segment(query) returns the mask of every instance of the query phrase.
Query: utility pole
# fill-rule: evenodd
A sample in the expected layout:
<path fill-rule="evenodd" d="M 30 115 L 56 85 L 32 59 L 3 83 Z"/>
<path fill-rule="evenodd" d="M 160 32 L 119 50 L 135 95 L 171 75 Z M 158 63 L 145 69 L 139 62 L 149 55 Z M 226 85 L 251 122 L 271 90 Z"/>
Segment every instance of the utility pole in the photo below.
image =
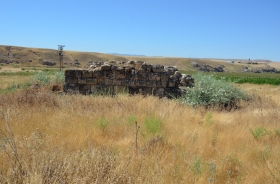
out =
<path fill-rule="evenodd" d="M 62 71 L 63 63 L 63 48 L 66 46 L 62 45 L 58 45 L 58 53 L 60 64 L 60 71 Z"/>

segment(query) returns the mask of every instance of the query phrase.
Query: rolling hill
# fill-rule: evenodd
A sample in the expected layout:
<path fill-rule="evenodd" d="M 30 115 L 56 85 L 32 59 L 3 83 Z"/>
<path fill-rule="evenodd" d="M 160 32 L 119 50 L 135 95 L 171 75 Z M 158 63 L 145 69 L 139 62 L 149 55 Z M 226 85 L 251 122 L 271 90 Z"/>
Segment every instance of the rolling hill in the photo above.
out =
<path fill-rule="evenodd" d="M 244 67 L 257 68 L 269 68 L 274 67 L 278 70 L 280 70 L 280 64 L 276 62 L 273 62 L 265 60 L 256 60 L 251 62 L 255 62 L 259 63 L 254 65 L 250 64 L 247 64 L 247 60 L 237 59 L 232 62 L 228 62 L 228 59 L 206 59 L 194 58 L 160 57 L 153 57 L 137 55 L 105 54 L 106 53 L 88 52 L 81 52 L 64 50 L 63 53 L 64 55 L 63 64 L 65 68 L 83 68 L 87 65 L 92 62 L 97 62 L 102 61 L 104 62 L 112 60 L 120 61 L 139 60 L 144 61 L 151 64 L 160 64 L 164 65 L 177 66 L 180 70 L 193 71 L 198 70 L 193 66 L 193 62 L 202 66 L 207 65 L 213 67 L 217 67 L 223 65 L 226 72 L 240 72 Z M 31 67 L 46 67 L 59 68 L 59 62 L 58 51 L 53 49 L 32 48 L 12 46 L 0 46 L 0 65 L 4 66 Z"/>

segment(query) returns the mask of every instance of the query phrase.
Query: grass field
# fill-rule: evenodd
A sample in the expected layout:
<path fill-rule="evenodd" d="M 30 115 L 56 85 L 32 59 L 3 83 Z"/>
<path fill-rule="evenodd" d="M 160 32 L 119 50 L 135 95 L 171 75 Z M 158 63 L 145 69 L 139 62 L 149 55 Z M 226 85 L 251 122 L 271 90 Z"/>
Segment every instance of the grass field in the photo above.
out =
<path fill-rule="evenodd" d="M 47 88 L 40 90 L 22 89 L 0 95 L 0 183 L 164 183 L 253 183 L 280 183 L 280 125 L 280 86 L 273 85 L 237 84 L 247 93 L 253 96 L 253 100 L 239 104 L 238 109 L 230 111 L 213 109 L 206 109 L 202 107 L 194 108 L 182 104 L 177 100 L 160 99 L 155 97 L 131 96 L 124 94 L 118 95 L 114 98 L 103 96 L 89 96 L 56 94 L 46 90 Z M 7 76 L 1 75 L 1 87 L 5 86 L 13 80 L 23 84 L 31 76 Z"/>
<path fill-rule="evenodd" d="M 217 79 L 221 79 L 232 82 L 241 84 L 242 83 L 261 84 L 280 85 L 280 73 L 260 73 L 240 72 L 231 72 L 233 73 L 223 72 L 214 73 L 212 72 L 205 72 L 204 74 L 212 75 L 216 76 Z M 193 74 L 198 73 L 195 71 L 187 71 L 181 70 L 181 73 Z"/>

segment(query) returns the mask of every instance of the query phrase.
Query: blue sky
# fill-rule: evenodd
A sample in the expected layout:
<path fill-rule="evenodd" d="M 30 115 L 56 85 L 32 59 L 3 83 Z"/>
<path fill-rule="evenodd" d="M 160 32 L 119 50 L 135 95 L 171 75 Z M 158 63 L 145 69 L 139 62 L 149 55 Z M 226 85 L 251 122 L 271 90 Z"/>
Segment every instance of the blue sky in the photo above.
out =
<path fill-rule="evenodd" d="M 7 45 L 33 47 L 56 49 L 58 44 L 65 45 L 65 50 L 83 51 L 109 53 L 136 54 L 151 56 L 158 56 L 214 58 L 267 59 L 280 62 L 280 0 L 140 0 L 81 0 L 77 1 L 71 0 L 47 0 L 43 1 L 27 0 L 0 0 L 0 8 L 1 12 L 0 19 L 0 45 Z"/>

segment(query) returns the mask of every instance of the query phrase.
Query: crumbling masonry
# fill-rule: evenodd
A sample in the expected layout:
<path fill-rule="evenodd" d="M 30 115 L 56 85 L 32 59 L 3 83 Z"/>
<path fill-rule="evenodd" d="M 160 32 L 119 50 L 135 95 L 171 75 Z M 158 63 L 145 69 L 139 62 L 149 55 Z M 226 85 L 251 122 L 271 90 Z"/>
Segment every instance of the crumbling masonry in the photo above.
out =
<path fill-rule="evenodd" d="M 111 61 L 109 62 L 96 62 L 91 65 L 85 70 L 65 70 L 65 77 L 64 92 L 69 93 L 94 94 L 96 93 L 109 94 L 115 95 L 118 91 L 127 90 L 131 94 L 155 95 L 156 96 L 163 97 L 180 96 L 183 87 L 191 87 L 195 80 L 189 75 L 181 74 L 176 67 L 172 66 L 154 65 L 148 64 L 142 61 L 133 61 L 123 62 Z"/>

